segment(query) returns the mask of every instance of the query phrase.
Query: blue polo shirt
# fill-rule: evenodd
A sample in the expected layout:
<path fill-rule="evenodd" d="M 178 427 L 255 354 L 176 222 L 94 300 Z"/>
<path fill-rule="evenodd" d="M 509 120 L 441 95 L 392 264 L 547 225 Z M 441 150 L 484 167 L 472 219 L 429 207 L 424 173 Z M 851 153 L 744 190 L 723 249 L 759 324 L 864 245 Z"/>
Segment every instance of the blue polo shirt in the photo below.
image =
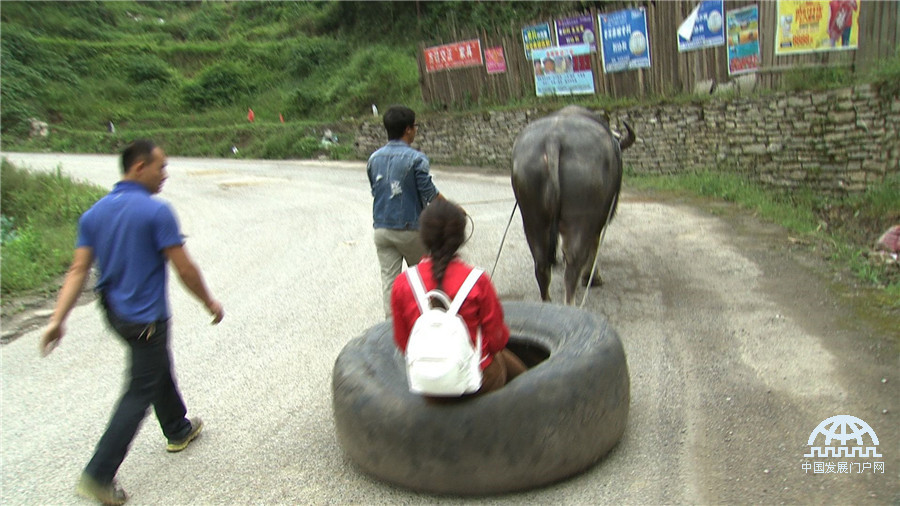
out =
<path fill-rule="evenodd" d="M 104 293 L 109 307 L 122 319 L 136 323 L 148 323 L 168 319 L 170 315 L 167 298 L 167 259 L 162 251 L 166 248 L 184 244 L 174 212 L 166 202 L 153 198 L 150 192 L 137 182 L 119 181 L 110 192 L 81 216 L 76 247 L 90 247 L 101 275 L 95 290 Z"/>

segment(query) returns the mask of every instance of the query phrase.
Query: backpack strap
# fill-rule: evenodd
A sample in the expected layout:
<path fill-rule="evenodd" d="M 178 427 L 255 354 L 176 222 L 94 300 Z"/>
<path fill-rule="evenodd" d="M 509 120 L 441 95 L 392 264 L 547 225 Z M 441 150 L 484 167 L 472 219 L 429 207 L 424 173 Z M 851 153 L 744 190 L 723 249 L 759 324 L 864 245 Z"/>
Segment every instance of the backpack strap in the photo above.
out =
<path fill-rule="evenodd" d="M 469 293 L 476 283 L 479 277 L 483 274 L 483 270 L 479 268 L 473 268 L 458 291 L 448 310 L 448 314 L 455 315 L 458 311 L 465 300 Z"/>
<path fill-rule="evenodd" d="M 425 290 L 424 284 L 416 266 L 412 266 L 405 271 L 421 314 L 423 314 L 429 308 L 428 299 Z"/>
<path fill-rule="evenodd" d="M 457 314 L 461 306 L 480 277 L 485 272 L 481 269 L 476 267 L 472 269 L 457 293 L 452 302 L 447 314 Z M 475 347 L 476 352 L 479 358 L 479 364 L 484 362 L 487 358 L 484 354 L 482 346 L 482 327 L 479 325 L 477 329 L 477 333 Z"/>

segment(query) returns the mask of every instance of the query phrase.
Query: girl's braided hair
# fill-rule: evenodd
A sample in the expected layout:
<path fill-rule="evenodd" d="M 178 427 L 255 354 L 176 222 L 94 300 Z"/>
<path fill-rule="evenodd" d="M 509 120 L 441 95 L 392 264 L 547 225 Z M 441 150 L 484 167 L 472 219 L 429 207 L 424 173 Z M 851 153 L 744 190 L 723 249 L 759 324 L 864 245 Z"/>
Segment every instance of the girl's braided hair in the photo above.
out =
<path fill-rule="evenodd" d="M 433 276 L 436 280 L 438 289 L 442 289 L 442 284 L 448 265 L 465 241 L 466 213 L 460 206 L 446 199 L 436 199 L 429 204 L 421 214 L 420 219 L 420 233 L 423 243 L 430 252 L 433 262 Z"/>

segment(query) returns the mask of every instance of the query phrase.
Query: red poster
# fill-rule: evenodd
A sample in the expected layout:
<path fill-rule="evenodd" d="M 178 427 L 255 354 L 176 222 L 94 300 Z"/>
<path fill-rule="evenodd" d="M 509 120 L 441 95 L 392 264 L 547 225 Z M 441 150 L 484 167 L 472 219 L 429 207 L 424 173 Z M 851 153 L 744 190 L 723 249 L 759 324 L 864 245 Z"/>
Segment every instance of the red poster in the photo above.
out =
<path fill-rule="evenodd" d="M 484 65 L 481 50 L 480 40 L 476 39 L 467 41 L 454 43 L 427 48 L 424 51 L 425 63 L 427 72 L 433 72 L 441 70 Z"/>
<path fill-rule="evenodd" d="M 506 72 L 506 65 L 502 46 L 491 48 L 484 49 L 485 63 L 486 69 L 488 74 L 502 73 Z"/>

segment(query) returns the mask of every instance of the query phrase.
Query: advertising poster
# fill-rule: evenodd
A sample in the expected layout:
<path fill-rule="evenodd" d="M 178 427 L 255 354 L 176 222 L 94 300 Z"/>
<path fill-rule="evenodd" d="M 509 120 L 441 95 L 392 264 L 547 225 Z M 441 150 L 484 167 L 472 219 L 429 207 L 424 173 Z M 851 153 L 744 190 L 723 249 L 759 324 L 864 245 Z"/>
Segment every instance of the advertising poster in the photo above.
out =
<path fill-rule="evenodd" d="M 725 45 L 724 6 L 724 0 L 702 0 L 682 23 L 679 27 L 677 33 L 678 51 L 681 52 Z"/>
<path fill-rule="evenodd" d="M 554 21 L 557 36 L 558 46 L 566 46 L 580 44 L 586 44 L 590 46 L 592 52 L 596 52 L 597 48 L 596 39 L 596 32 L 593 20 L 590 14 L 576 17 L 558 20 Z"/>
<path fill-rule="evenodd" d="M 647 27 L 646 12 L 641 8 L 620 11 L 598 15 L 599 27 L 601 42 L 600 46 L 604 73 L 610 73 L 640 68 L 649 68 L 651 64 L 650 57 L 650 48 Z"/>
<path fill-rule="evenodd" d="M 491 48 L 484 49 L 485 65 L 488 74 L 506 73 L 506 64 L 502 45 Z"/>
<path fill-rule="evenodd" d="M 760 62 L 759 25 L 758 5 L 753 5 L 740 9 L 727 11 L 726 20 L 727 31 L 728 75 L 738 75 L 758 71 Z"/>
<path fill-rule="evenodd" d="M 594 94 L 594 78 L 591 63 L 590 46 L 582 44 L 533 51 L 533 60 L 536 92 L 536 96 L 583 94 Z"/>
<path fill-rule="evenodd" d="M 532 51 L 538 49 L 545 49 L 553 46 L 552 36 L 549 23 L 536 25 L 527 27 L 522 30 L 524 49 L 527 60 L 532 60 Z"/>
<path fill-rule="evenodd" d="M 425 63 L 427 73 L 448 69 L 452 69 L 475 66 L 481 66 L 483 63 L 480 40 L 476 39 L 472 40 L 431 47 L 424 50 Z"/>
<path fill-rule="evenodd" d="M 857 0 L 848 0 L 794 1 L 778 0 L 777 5 L 777 21 L 775 47 L 775 55 L 784 55 L 824 51 L 857 49 L 859 37 L 859 25 L 858 21 L 859 7 Z"/>

